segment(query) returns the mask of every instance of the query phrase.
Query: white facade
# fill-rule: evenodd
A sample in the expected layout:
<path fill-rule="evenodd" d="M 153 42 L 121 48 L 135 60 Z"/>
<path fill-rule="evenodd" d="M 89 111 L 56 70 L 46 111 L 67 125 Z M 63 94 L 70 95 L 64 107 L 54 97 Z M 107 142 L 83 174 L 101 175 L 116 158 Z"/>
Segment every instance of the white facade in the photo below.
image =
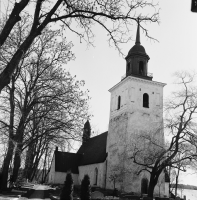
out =
<path fill-rule="evenodd" d="M 73 174 L 72 172 L 72 176 L 74 183 L 74 185 L 80 185 L 82 180 L 84 177 L 84 175 L 88 174 L 90 178 L 90 182 L 92 186 L 94 185 L 103 188 L 105 188 L 106 182 L 105 184 L 106 176 L 106 161 L 102 163 L 100 163 L 87 165 L 81 166 L 78 167 L 79 171 L 79 174 Z M 59 172 L 55 171 L 55 155 L 54 153 L 49 174 L 48 183 L 53 184 L 64 184 L 64 182 L 66 179 L 67 172 Z"/>
<path fill-rule="evenodd" d="M 148 133 L 152 134 L 163 144 L 164 140 L 163 127 L 163 88 L 165 84 L 132 76 L 129 76 L 109 90 L 111 93 L 110 114 L 108 134 L 107 143 L 108 160 L 107 171 L 107 188 L 113 188 L 112 183 L 108 180 L 110 175 L 114 174 L 114 169 L 119 168 L 119 171 L 123 171 L 121 181 L 117 182 L 117 188 L 122 190 L 126 192 L 136 192 L 141 193 L 141 181 L 143 177 L 149 179 L 149 173 L 142 173 L 137 176 L 132 171 L 137 170 L 132 160 L 127 159 L 129 156 L 130 149 L 131 144 L 137 142 L 135 139 L 139 135 L 143 133 Z M 144 95 L 148 95 L 148 105 L 144 106 L 143 107 Z M 159 189 L 164 193 L 165 187 L 160 185 Z M 155 193 L 158 193 L 158 189 L 155 187 Z"/>
<path fill-rule="evenodd" d="M 110 113 L 110 119 L 113 118 L 126 110 L 128 112 L 145 112 L 145 113 L 153 115 L 160 120 L 163 118 L 163 88 L 166 84 L 153 81 L 135 77 L 132 76 L 128 76 L 108 91 L 111 92 Z M 142 106 L 143 102 L 143 94 L 146 93 L 149 95 L 149 109 L 145 108 Z M 117 110 L 118 102 L 118 96 L 121 96 L 121 105 L 119 110 Z"/>
<path fill-rule="evenodd" d="M 106 162 L 103 163 L 99 163 L 90 165 L 79 166 L 79 182 L 80 184 L 82 180 L 84 176 L 84 175 L 88 174 L 90 178 L 90 183 L 93 187 L 94 185 L 102 188 L 105 188 L 106 172 Z"/>
<path fill-rule="evenodd" d="M 108 140 L 107 152 L 109 152 L 109 146 L 118 142 L 118 138 L 115 137 L 120 137 L 120 133 L 111 133 L 113 128 L 118 125 L 121 132 L 125 130 L 126 138 L 124 135 L 125 141 L 132 139 L 132 135 L 138 133 L 142 131 L 146 131 L 146 133 L 149 129 L 152 133 L 154 127 L 155 134 L 159 130 L 160 137 L 163 142 L 163 87 L 166 85 L 161 83 L 134 77 L 129 76 L 109 90 L 111 92 L 110 115 L 109 123 Z M 143 106 L 143 94 L 148 94 L 149 98 L 149 104 L 148 108 Z M 114 120 L 117 121 L 117 118 L 121 118 L 122 122 L 114 125 Z M 119 95 L 121 98 L 120 105 L 120 109 L 117 109 L 118 105 L 118 99 Z"/>
<path fill-rule="evenodd" d="M 153 134 L 163 144 L 164 140 L 163 131 L 163 88 L 165 84 L 132 76 L 128 76 L 123 80 L 112 88 L 110 90 L 111 94 L 110 113 L 109 126 L 106 150 L 108 154 L 107 160 L 102 163 L 97 163 L 78 167 L 79 171 L 79 174 L 72 174 L 75 185 L 80 185 L 85 174 L 88 174 L 90 178 L 90 182 L 92 186 L 97 186 L 103 188 L 114 189 L 113 181 L 109 181 L 109 176 L 113 173 L 115 168 L 118 166 L 119 171 L 123 171 L 121 179 L 116 182 L 116 188 L 125 192 L 134 192 L 141 193 L 141 189 L 142 179 L 146 179 L 149 180 L 149 173 L 144 172 L 137 175 L 133 172 L 137 169 L 132 160 L 128 160 L 129 153 L 133 153 L 128 148 L 134 142 L 138 142 L 134 139 L 143 132 Z M 51 169 L 49 175 L 49 182 L 55 184 L 63 184 L 67 174 L 63 172 L 55 172 L 55 157 L 54 157 L 51 165 Z M 162 172 L 160 179 L 161 182 L 155 188 L 155 194 L 164 196 L 168 194 L 168 190 L 167 183 L 164 183 L 164 175 Z M 149 102 L 147 107 L 143 107 L 143 95 L 147 93 Z M 120 101 L 118 106 L 119 97 L 120 95 Z"/>
<path fill-rule="evenodd" d="M 115 187 L 123 192 L 132 192 L 139 193 L 146 191 L 141 188 L 147 188 L 150 175 L 147 171 L 143 171 L 139 174 L 135 173 L 141 169 L 139 165 L 135 164 L 131 158 L 134 148 L 138 145 L 141 147 L 149 147 L 152 152 L 155 150 L 142 136 L 148 136 L 152 138 L 160 145 L 164 146 L 163 119 L 163 87 L 166 85 L 163 83 L 152 81 L 152 77 L 148 73 L 148 63 L 149 57 L 146 53 L 144 47 L 140 43 L 140 34 L 139 23 L 137 32 L 135 45 L 130 49 L 126 59 L 126 76 L 124 79 L 109 90 L 111 94 L 109 124 L 106 151 L 101 152 L 107 154 L 107 158 L 105 162 L 99 160 L 100 163 L 96 163 L 88 165 L 79 166 L 79 175 L 74 175 L 74 180 L 76 185 L 80 184 L 85 174 L 89 174 L 91 185 L 109 189 L 114 189 L 114 183 L 112 177 L 117 174 L 115 183 Z M 159 178 L 159 182 L 155 188 L 154 193 L 155 195 L 168 196 L 169 192 L 169 183 L 165 183 L 165 176 L 162 172 Z M 55 172 L 55 166 L 52 161 L 51 170 L 49 177 L 49 181 L 54 182 L 64 182 L 66 174 Z M 90 134 L 90 130 L 87 129 L 83 136 L 84 142 L 88 141 Z M 88 151 L 86 151 L 87 160 L 89 159 L 88 155 Z M 94 150 L 95 145 L 90 151 Z"/>

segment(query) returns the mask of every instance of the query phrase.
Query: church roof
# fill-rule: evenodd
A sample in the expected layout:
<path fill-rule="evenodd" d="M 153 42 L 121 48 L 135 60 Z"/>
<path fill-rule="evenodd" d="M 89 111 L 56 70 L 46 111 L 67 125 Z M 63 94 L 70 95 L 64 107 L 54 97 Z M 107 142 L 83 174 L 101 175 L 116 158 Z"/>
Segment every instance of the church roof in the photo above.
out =
<path fill-rule="evenodd" d="M 107 136 L 108 132 L 105 132 L 101 134 L 91 138 L 87 141 L 82 144 L 77 153 L 61 152 L 56 150 L 55 153 L 55 171 L 58 172 L 65 172 L 70 171 L 75 174 L 79 174 L 78 167 L 79 166 L 88 165 L 90 164 L 101 163 L 105 161 L 107 156 L 106 149 L 107 140 Z"/>
<path fill-rule="evenodd" d="M 74 153 L 65 152 L 55 151 L 55 171 L 60 172 L 65 172 L 70 171 L 75 174 L 76 174 L 80 173 L 78 171 L 78 167 L 80 159 L 82 155 L 81 155 Z"/>
<path fill-rule="evenodd" d="M 91 129 L 90 123 L 88 119 L 84 125 L 84 129 L 87 128 L 87 129 Z"/>
<path fill-rule="evenodd" d="M 128 56 L 135 54 L 140 54 L 145 55 L 143 54 L 147 55 L 145 49 L 142 45 L 138 44 L 135 44 L 129 51 Z"/>
<path fill-rule="evenodd" d="M 140 25 L 138 20 L 138 25 L 137 29 L 136 38 L 135 44 L 129 51 L 127 56 L 125 57 L 127 58 L 133 55 L 141 55 L 147 57 L 149 60 L 149 57 L 146 53 L 145 48 L 141 45 L 140 40 Z"/>
<path fill-rule="evenodd" d="M 90 138 L 87 142 L 83 143 L 81 147 L 79 149 L 77 153 L 80 154 L 82 154 L 82 157 L 80 161 L 79 166 L 91 164 L 104 162 L 107 156 L 106 149 L 107 140 L 107 136 L 108 132 L 105 132 L 97 136 Z"/>

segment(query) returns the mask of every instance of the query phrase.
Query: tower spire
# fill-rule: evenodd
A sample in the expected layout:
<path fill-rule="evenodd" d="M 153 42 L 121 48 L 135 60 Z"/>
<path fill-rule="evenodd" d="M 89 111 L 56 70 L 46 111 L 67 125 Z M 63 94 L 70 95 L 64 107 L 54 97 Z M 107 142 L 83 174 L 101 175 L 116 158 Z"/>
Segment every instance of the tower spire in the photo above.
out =
<path fill-rule="evenodd" d="M 135 44 L 140 44 L 140 27 L 139 23 L 140 25 L 139 19 L 139 17 L 137 21 L 138 24 L 136 36 L 136 40 Z"/>
<path fill-rule="evenodd" d="M 141 45 L 140 40 L 140 18 L 138 18 L 136 19 L 137 25 L 137 29 L 135 45 L 130 49 L 127 56 L 126 57 L 126 77 L 129 76 L 136 76 L 144 79 L 151 80 L 152 80 L 152 76 L 149 76 L 148 73 L 148 69 L 147 64 L 149 59 L 150 59 L 148 55 L 146 53 L 145 48 Z"/>
<path fill-rule="evenodd" d="M 89 120 L 88 119 L 84 125 L 83 134 L 82 140 L 84 144 L 86 142 L 90 139 L 91 133 L 91 128 Z"/>

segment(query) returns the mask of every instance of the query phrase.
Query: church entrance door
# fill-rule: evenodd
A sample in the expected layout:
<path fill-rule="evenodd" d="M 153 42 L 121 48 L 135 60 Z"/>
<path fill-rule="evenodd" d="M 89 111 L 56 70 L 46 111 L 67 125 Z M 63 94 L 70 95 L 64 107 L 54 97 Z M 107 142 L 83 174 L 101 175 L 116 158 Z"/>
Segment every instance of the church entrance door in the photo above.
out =
<path fill-rule="evenodd" d="M 143 178 L 141 181 L 141 193 L 143 194 L 147 194 L 148 192 L 148 179 L 147 178 Z"/>

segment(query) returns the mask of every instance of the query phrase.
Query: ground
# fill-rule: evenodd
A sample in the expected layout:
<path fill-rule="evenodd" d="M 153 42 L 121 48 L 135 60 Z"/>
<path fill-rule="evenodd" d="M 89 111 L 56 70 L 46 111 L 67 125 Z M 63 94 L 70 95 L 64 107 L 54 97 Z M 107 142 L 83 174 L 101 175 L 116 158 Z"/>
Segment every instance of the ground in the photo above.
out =
<path fill-rule="evenodd" d="M 50 200 L 50 193 L 54 192 L 52 191 L 54 190 L 50 187 L 46 185 L 33 185 L 30 187 L 25 187 L 27 192 L 24 192 L 24 187 L 23 190 L 13 190 L 9 192 L 2 192 L 0 195 L 0 200 L 18 200 L 37 199 Z"/>

